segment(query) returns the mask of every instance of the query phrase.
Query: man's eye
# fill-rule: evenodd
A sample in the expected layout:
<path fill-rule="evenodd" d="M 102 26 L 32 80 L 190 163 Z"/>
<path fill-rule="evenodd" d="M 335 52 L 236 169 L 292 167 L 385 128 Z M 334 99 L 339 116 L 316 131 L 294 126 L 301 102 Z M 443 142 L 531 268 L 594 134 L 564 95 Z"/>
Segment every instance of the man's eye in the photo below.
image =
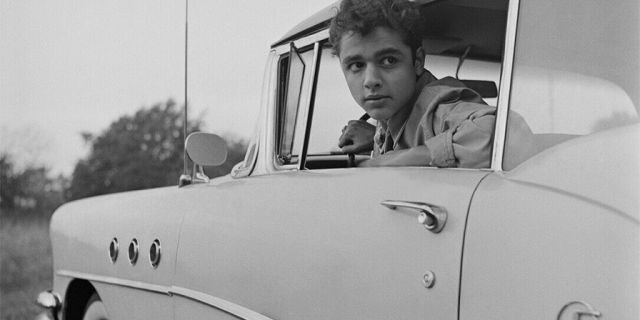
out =
<path fill-rule="evenodd" d="M 348 67 L 349 71 L 354 72 L 356 72 L 360 70 L 364 67 L 364 64 L 360 62 L 355 62 L 348 65 Z"/>
<path fill-rule="evenodd" d="M 398 59 L 394 57 L 386 57 L 382 59 L 382 64 L 385 65 L 393 65 L 398 62 Z"/>

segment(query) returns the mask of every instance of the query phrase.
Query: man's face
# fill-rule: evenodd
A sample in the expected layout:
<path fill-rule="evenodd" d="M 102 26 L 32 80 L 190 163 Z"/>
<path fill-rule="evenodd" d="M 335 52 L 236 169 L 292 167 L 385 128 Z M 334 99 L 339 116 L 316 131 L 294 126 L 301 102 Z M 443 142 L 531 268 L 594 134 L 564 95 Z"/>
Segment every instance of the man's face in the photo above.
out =
<path fill-rule="evenodd" d="M 416 78 L 422 71 L 423 57 L 420 51 L 414 60 L 410 47 L 403 42 L 399 33 L 388 27 L 378 27 L 364 37 L 358 33 L 351 32 L 344 34 L 340 40 L 340 55 L 341 66 L 351 93 L 356 102 L 373 118 L 377 120 L 387 120 L 406 105 L 412 98 L 416 89 Z"/>

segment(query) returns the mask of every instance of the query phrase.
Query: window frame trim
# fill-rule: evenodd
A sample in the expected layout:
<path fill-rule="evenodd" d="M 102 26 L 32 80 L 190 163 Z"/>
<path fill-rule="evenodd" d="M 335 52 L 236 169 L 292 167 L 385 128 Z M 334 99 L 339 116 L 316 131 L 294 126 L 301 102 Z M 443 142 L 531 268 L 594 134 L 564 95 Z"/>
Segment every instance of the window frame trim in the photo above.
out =
<path fill-rule="evenodd" d="M 310 81 L 312 81 L 309 89 L 305 116 L 304 121 L 304 128 L 303 143 L 300 155 L 298 161 L 298 170 L 304 170 L 305 168 L 307 154 L 310 137 L 315 102 L 319 72 L 322 50 L 322 41 L 316 41 L 313 45 L 313 50 L 314 52 L 310 71 L 311 77 Z"/>
<path fill-rule="evenodd" d="M 300 39 L 284 43 L 272 49 L 276 55 L 276 61 L 279 62 L 281 57 L 289 53 L 291 44 L 300 50 L 305 49 L 310 47 L 313 52 L 311 67 L 307 78 L 303 82 L 312 81 L 308 87 L 308 91 L 301 94 L 307 94 L 307 100 L 304 104 L 299 106 L 298 113 L 302 113 L 301 116 L 305 122 L 303 127 L 300 123 L 300 128 L 305 130 L 302 140 L 301 151 L 297 163 L 289 164 L 281 164 L 278 159 L 277 143 L 274 139 L 273 145 L 269 147 L 271 153 L 272 167 L 274 171 L 293 171 L 304 170 L 304 158 L 305 148 L 308 144 L 309 127 L 311 115 L 309 113 L 310 105 L 315 102 L 309 99 L 314 99 L 316 90 L 318 73 L 319 68 L 317 64 L 320 62 L 320 57 L 322 44 L 327 41 L 329 36 L 327 28 L 318 32 Z M 272 120 L 273 122 L 269 125 L 272 129 L 270 134 L 277 140 L 278 117 L 276 115 Z M 277 102 L 273 103 L 274 113 L 277 114 L 279 106 Z M 275 91 L 279 90 L 277 82 Z"/>
<path fill-rule="evenodd" d="M 507 14 L 507 20 L 505 34 L 505 46 L 502 63 L 500 81 L 500 85 L 497 103 L 496 118 L 495 122 L 491 164 L 490 170 L 496 172 L 503 172 L 503 161 L 505 153 L 505 148 L 507 124 L 510 105 L 512 80 L 516 41 L 517 30 L 520 4 L 520 0 L 509 0 L 509 4 Z"/>

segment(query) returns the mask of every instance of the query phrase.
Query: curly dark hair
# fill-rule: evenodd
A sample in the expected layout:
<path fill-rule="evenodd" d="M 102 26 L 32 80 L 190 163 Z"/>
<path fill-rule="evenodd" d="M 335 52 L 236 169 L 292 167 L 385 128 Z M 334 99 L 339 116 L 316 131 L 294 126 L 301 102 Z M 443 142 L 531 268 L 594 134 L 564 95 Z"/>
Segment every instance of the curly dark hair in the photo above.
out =
<path fill-rule="evenodd" d="M 330 37 L 329 39 L 333 49 L 334 54 L 340 55 L 340 41 L 343 35 L 348 32 L 354 32 L 364 36 L 371 32 L 378 27 L 390 27 L 401 34 L 403 42 L 409 46 L 414 54 L 421 45 L 421 34 L 422 27 L 420 13 L 415 5 L 407 0 L 342 0 L 338 12 L 331 22 L 329 31 Z"/>

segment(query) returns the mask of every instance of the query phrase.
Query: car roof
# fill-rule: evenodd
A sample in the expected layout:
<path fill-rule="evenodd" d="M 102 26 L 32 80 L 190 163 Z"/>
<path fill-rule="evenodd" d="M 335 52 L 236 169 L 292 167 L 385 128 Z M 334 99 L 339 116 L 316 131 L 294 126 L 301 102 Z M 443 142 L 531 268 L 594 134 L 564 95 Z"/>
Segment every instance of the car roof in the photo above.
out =
<path fill-rule="evenodd" d="M 290 30 L 272 45 L 272 47 L 278 46 L 293 40 L 313 33 L 328 27 L 330 20 L 337 12 L 340 0 L 335 2 L 302 21 Z"/>
<path fill-rule="evenodd" d="M 416 4 L 420 6 L 421 14 L 425 20 L 423 46 L 427 54 L 433 54 L 459 57 L 463 55 L 468 48 L 473 48 L 466 57 L 473 59 L 498 62 L 502 60 L 504 34 L 506 27 L 506 16 L 508 0 L 486 0 L 482 1 L 470 0 L 413 0 Z M 274 47 L 328 28 L 330 21 L 337 12 L 340 1 L 336 1 L 298 24 L 289 31 L 271 46 Z"/>

